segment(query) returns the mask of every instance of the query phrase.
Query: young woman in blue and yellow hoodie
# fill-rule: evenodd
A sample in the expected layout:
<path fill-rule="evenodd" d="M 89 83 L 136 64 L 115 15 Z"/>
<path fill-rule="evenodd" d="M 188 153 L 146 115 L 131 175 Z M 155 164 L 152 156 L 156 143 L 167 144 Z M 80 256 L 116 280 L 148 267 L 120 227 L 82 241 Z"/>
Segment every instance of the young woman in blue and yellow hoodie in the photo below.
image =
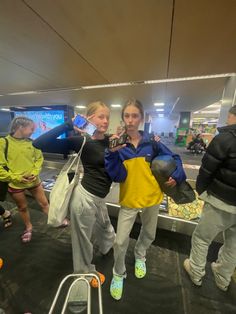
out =
<path fill-rule="evenodd" d="M 120 202 L 121 208 L 119 214 L 117 228 L 117 233 L 114 245 L 114 257 L 113 278 L 110 287 L 110 292 L 112 297 L 117 300 L 121 299 L 123 290 L 123 282 L 126 277 L 125 257 L 129 242 L 129 236 L 137 215 L 139 212 L 142 224 L 142 228 L 134 249 L 135 259 L 135 276 L 142 279 L 146 273 L 146 252 L 155 238 L 156 233 L 159 205 L 163 199 L 163 194 L 158 183 L 152 174 L 150 167 L 151 160 L 158 155 L 170 155 L 175 159 L 177 166 L 176 170 L 172 174 L 166 184 L 171 187 L 185 180 L 186 178 L 179 156 L 173 153 L 164 145 L 161 142 L 151 141 L 149 136 L 138 130 L 143 121 L 144 115 L 142 104 L 137 100 L 129 100 L 122 110 L 122 120 L 124 121 L 126 131 L 129 136 L 129 142 L 106 151 L 105 161 L 106 169 L 109 175 L 114 182 L 120 182 Z"/>

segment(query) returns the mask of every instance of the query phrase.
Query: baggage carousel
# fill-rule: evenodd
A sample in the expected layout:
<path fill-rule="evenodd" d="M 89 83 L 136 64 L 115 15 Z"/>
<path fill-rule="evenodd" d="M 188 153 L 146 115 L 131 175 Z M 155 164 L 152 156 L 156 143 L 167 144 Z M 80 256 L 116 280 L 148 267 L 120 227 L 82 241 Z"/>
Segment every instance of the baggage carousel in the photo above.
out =
<path fill-rule="evenodd" d="M 198 219 L 194 220 L 187 220 L 171 216 L 168 213 L 168 203 L 166 197 L 165 197 L 163 202 L 160 206 L 160 210 L 158 222 L 158 228 L 187 235 L 191 235 L 196 226 L 198 222 Z M 48 198 L 57 176 L 65 163 L 65 161 L 60 155 L 56 160 L 54 155 L 53 157 L 49 155 L 47 159 L 46 157 L 44 164 L 43 169 L 40 176 L 44 187 L 45 192 Z M 118 214 L 120 206 L 118 201 L 119 195 L 119 183 L 113 183 L 111 187 L 110 193 L 106 196 L 106 202 L 108 207 L 109 215 L 116 218 Z M 195 187 L 195 181 L 193 173 L 195 169 L 197 174 L 199 166 L 188 165 L 184 164 L 184 166 L 189 182 L 194 189 Z M 137 222 L 139 222 L 139 218 L 137 218 Z"/>

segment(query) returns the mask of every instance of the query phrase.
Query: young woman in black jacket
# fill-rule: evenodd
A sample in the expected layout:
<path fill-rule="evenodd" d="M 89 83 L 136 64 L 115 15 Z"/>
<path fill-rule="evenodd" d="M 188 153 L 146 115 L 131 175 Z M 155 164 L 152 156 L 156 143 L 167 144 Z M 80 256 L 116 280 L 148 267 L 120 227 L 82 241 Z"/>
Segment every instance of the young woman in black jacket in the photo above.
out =
<path fill-rule="evenodd" d="M 97 271 L 92 263 L 93 251 L 92 234 L 97 243 L 102 254 L 106 254 L 113 245 L 115 234 L 113 226 L 111 224 L 104 198 L 108 194 L 112 182 L 105 170 L 104 161 L 104 152 L 109 143 L 109 138 L 105 134 L 108 128 L 110 112 L 108 107 L 103 102 L 93 102 L 87 108 L 87 117 L 97 128 L 92 137 L 87 136 L 81 157 L 84 170 L 84 175 L 80 184 L 75 187 L 70 203 L 71 231 L 74 273 L 84 273 Z M 84 137 L 78 135 L 58 140 L 58 136 L 67 131 L 75 129 L 71 120 L 43 134 L 32 143 L 36 147 L 46 152 L 67 154 L 71 151 L 79 152 Z M 102 284 L 105 279 L 104 275 L 97 272 L 100 278 Z M 94 278 L 91 282 L 91 286 L 97 286 L 97 282 Z"/>

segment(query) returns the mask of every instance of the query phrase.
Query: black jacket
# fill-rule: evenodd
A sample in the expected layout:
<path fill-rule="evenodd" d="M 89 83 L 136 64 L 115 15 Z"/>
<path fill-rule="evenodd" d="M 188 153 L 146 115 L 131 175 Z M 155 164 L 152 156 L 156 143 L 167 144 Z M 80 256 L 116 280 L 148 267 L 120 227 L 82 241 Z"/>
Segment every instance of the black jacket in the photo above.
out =
<path fill-rule="evenodd" d="M 197 176 L 196 188 L 198 193 L 200 194 L 205 191 L 228 204 L 236 206 L 236 124 L 227 126 L 218 128 L 219 133 L 210 143 L 202 160 L 202 164 L 200 168 L 198 178 Z"/>

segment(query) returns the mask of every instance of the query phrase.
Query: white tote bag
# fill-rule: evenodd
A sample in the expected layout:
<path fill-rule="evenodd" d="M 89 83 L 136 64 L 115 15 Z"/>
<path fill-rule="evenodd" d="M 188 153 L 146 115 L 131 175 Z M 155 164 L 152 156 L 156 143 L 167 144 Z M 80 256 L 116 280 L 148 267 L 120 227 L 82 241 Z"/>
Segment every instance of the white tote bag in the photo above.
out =
<path fill-rule="evenodd" d="M 48 224 L 56 227 L 60 226 L 67 215 L 70 201 L 74 188 L 79 182 L 79 164 L 82 151 L 86 141 L 86 137 L 84 137 L 82 145 L 79 152 L 74 156 L 72 156 L 69 160 L 64 166 L 58 176 L 50 194 L 49 201 Z M 71 170 L 75 165 L 75 173 L 73 178 L 70 183 L 69 180 L 68 174 Z"/>

